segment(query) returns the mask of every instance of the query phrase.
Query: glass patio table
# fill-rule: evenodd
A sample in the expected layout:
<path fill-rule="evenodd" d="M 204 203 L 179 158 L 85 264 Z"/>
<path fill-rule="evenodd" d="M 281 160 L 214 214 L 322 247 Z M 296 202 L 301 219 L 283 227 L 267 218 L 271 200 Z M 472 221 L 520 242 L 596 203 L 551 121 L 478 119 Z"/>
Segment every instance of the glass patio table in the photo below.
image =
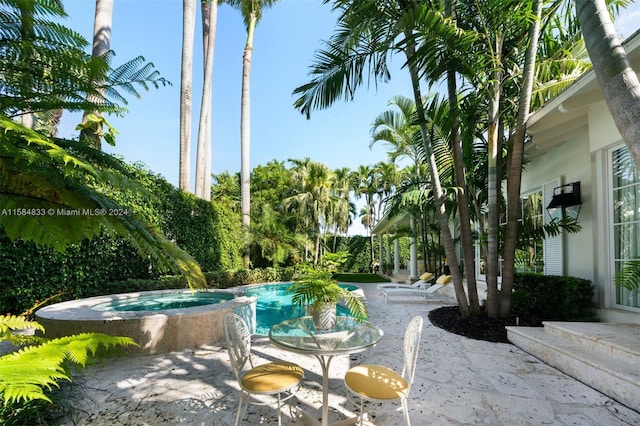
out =
<path fill-rule="evenodd" d="M 328 370 L 333 356 L 362 352 L 379 342 L 383 335 L 383 331 L 379 329 L 369 322 L 363 321 L 358 321 L 351 317 L 343 316 L 338 316 L 335 327 L 330 330 L 316 330 L 311 316 L 307 316 L 283 321 L 273 326 L 269 332 L 269 338 L 277 346 L 290 351 L 302 354 L 314 356 L 319 362 L 322 369 L 322 380 L 323 396 L 321 422 L 323 426 L 328 426 Z M 309 421 L 318 423 L 316 419 L 303 412 Z M 355 419 L 348 419 L 337 424 L 350 424 Z"/>

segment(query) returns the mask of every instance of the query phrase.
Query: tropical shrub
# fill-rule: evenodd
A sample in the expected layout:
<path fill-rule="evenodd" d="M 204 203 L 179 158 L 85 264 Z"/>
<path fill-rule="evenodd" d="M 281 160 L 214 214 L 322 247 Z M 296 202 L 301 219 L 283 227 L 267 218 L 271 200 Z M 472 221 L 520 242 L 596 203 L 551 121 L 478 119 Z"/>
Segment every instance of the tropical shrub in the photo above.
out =
<path fill-rule="evenodd" d="M 594 300 L 594 287 L 590 281 L 583 278 L 535 274 L 531 273 L 516 273 L 514 279 L 514 289 L 512 299 L 514 315 L 536 323 L 540 323 L 546 320 L 569 321 L 596 321 L 596 304 Z"/>

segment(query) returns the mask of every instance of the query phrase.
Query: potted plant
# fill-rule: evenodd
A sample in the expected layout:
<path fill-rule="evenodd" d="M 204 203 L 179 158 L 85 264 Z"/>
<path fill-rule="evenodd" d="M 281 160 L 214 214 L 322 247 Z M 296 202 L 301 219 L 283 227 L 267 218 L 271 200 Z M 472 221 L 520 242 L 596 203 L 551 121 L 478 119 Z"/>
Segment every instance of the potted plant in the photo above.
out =
<path fill-rule="evenodd" d="M 310 270 L 296 278 L 287 291 L 293 293 L 292 300 L 293 306 L 308 307 L 308 311 L 313 318 L 316 329 L 326 330 L 334 327 L 336 319 L 336 305 L 342 299 L 351 316 L 359 320 L 365 320 L 368 316 L 366 307 L 361 296 L 353 293 L 346 288 L 340 286 L 337 280 L 333 279 L 331 272 L 320 270 Z"/>

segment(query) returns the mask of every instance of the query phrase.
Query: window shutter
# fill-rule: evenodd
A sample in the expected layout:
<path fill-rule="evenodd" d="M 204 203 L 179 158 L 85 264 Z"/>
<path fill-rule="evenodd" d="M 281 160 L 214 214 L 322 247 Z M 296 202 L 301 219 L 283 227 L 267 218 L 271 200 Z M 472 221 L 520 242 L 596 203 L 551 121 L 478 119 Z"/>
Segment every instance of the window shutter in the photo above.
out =
<path fill-rule="evenodd" d="M 563 275 L 564 271 L 563 267 L 564 263 L 563 254 L 563 230 L 560 234 L 554 237 L 546 237 L 543 242 L 544 260 L 544 275 Z M 549 223 L 551 220 L 547 211 L 546 212 L 546 207 L 550 202 L 553 196 L 553 189 L 561 185 L 563 181 L 559 176 L 543 185 L 543 218 L 545 224 Z"/>

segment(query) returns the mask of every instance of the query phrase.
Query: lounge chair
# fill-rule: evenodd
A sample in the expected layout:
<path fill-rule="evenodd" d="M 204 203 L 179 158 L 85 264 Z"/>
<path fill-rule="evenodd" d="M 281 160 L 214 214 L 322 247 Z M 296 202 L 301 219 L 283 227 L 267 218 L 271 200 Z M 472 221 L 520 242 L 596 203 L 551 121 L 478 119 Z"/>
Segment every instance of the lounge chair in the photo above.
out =
<path fill-rule="evenodd" d="M 450 275 L 441 275 L 433 285 L 424 289 L 414 288 L 392 288 L 384 289 L 383 294 L 386 301 L 388 302 L 390 296 L 403 295 L 411 295 L 422 296 L 426 298 L 436 299 L 441 297 L 443 295 L 439 291 L 452 280 Z"/>
<path fill-rule="evenodd" d="M 430 272 L 424 272 L 419 278 L 419 280 L 411 284 L 388 283 L 378 284 L 378 292 L 382 295 L 386 289 L 425 289 L 431 285 L 429 282 L 436 276 Z"/>

